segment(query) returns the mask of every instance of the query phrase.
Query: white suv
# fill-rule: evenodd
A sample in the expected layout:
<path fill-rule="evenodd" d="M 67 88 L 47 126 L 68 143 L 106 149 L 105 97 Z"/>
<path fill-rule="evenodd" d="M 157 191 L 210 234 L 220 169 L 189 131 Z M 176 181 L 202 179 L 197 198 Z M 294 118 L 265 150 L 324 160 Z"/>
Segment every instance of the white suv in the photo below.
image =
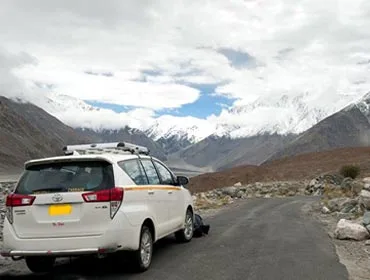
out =
<path fill-rule="evenodd" d="M 159 160 L 148 155 L 149 151 L 145 148 L 124 142 L 87 145 L 71 145 L 66 147 L 64 156 L 32 160 L 25 163 L 25 169 L 14 191 L 6 199 L 6 218 L 4 222 L 2 256 L 11 257 L 15 260 L 24 258 L 29 269 L 34 272 L 46 272 L 51 270 L 57 257 L 92 254 L 100 256 L 119 251 L 131 251 L 133 260 L 139 272 L 147 270 L 151 263 L 153 245 L 157 240 L 174 233 L 178 241 L 185 242 L 192 240 L 194 215 L 192 196 L 184 186 L 189 182 L 185 176 L 176 176 Z"/>

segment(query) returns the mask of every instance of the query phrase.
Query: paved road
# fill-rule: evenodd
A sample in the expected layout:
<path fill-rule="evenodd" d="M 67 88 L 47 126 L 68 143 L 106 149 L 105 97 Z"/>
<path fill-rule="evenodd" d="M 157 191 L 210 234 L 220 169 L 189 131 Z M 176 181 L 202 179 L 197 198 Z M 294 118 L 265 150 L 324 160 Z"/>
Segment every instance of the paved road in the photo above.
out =
<path fill-rule="evenodd" d="M 157 244 L 151 269 L 143 274 L 132 274 L 128 266 L 123 262 L 118 265 L 111 259 L 100 260 L 88 259 L 73 260 L 66 264 L 59 265 L 52 276 L 48 275 L 42 277 L 29 274 L 23 263 L 20 263 L 5 274 L 0 275 L 0 279 L 132 279 L 143 280 L 147 279 L 176 280 L 234 279 L 267 280 L 271 279 L 276 280 L 305 280 L 310 279 L 315 280 L 348 279 L 347 271 L 343 265 L 339 263 L 337 256 L 328 236 L 318 223 L 303 214 L 300 210 L 303 205 L 313 200 L 313 198 L 288 198 L 284 199 L 252 199 L 241 202 L 224 210 L 215 216 L 205 219 L 211 226 L 210 236 L 194 239 L 190 244 L 176 244 L 172 238 L 168 238 Z"/>

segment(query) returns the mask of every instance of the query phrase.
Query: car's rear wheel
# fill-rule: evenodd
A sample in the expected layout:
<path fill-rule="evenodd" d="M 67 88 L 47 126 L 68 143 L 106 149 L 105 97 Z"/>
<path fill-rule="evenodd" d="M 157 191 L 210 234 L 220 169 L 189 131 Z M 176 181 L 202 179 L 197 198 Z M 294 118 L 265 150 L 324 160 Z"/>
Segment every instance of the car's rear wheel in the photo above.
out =
<path fill-rule="evenodd" d="M 135 267 L 137 272 L 142 272 L 146 271 L 150 267 L 152 259 L 153 245 L 153 237 L 152 233 L 149 228 L 145 225 L 142 226 L 140 238 L 139 249 L 135 252 L 134 253 L 134 261 Z"/>
<path fill-rule="evenodd" d="M 194 233 L 194 216 L 191 210 L 189 209 L 188 209 L 185 216 L 185 224 L 184 228 L 180 230 L 175 233 L 175 238 L 180 242 L 187 242 L 191 241 L 192 238 Z"/>
<path fill-rule="evenodd" d="M 55 262 L 55 258 L 53 257 L 26 257 L 25 259 L 27 267 L 33 272 L 36 273 L 42 273 L 49 272 L 53 269 Z"/>

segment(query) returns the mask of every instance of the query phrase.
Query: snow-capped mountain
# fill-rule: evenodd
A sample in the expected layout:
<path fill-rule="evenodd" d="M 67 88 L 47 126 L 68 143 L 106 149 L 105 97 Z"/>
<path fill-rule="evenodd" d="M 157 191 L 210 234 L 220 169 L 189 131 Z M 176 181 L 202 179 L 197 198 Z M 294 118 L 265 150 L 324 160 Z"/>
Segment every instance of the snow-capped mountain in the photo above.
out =
<path fill-rule="evenodd" d="M 370 146 L 370 93 L 369 93 L 358 100 L 356 100 L 341 110 L 333 114 L 321 121 L 302 133 L 282 149 L 270 156 L 269 161 L 283 157 L 292 156 L 297 154 L 321 151 L 339 148 Z"/>
<path fill-rule="evenodd" d="M 50 114 L 58 115 L 68 111 L 72 113 L 75 112 L 89 112 L 93 111 L 97 112 L 101 111 L 101 109 L 90 105 L 83 101 L 79 99 L 66 95 L 59 94 L 52 92 L 48 92 L 46 95 L 40 96 L 36 99 L 32 100 L 32 103 L 42 108 Z"/>
<path fill-rule="evenodd" d="M 325 118 L 341 109 L 353 101 L 353 95 L 343 95 L 336 99 L 322 98 L 313 98 L 310 94 L 306 93 L 293 96 L 293 97 L 285 95 L 273 98 L 269 97 L 262 97 L 251 103 L 244 105 L 235 106 L 227 111 L 222 112 L 218 119 L 216 130 L 214 134 L 220 137 L 227 136 L 234 139 L 237 138 L 250 137 L 264 133 L 285 135 L 288 134 L 298 134 L 308 129 Z"/>
<path fill-rule="evenodd" d="M 150 128 L 145 131 L 149 136 L 155 140 L 172 138 L 179 140 L 187 140 L 192 143 L 196 143 L 215 132 L 215 126 L 210 123 L 209 121 L 189 116 L 185 117 L 178 117 L 165 115 L 159 117 L 153 121 L 153 123 Z"/>
<path fill-rule="evenodd" d="M 215 137 L 227 137 L 233 139 L 251 137 L 262 134 L 278 134 L 283 135 L 300 133 L 308 129 L 330 115 L 340 110 L 352 102 L 356 96 L 350 95 L 339 95 L 315 96 L 308 93 L 298 94 L 294 96 L 289 95 L 261 97 L 254 101 L 247 104 L 236 104 L 230 109 L 224 109 L 219 116 L 213 116 L 206 119 L 201 119 L 189 116 L 183 117 L 164 115 L 156 117 L 149 110 L 139 109 L 128 112 L 118 113 L 111 110 L 94 107 L 79 99 L 64 95 L 49 92 L 30 101 L 73 128 L 83 127 L 97 131 L 115 130 L 128 127 L 140 130 L 157 142 L 161 143 L 162 147 L 174 152 L 192 144 L 197 143 L 211 135 Z M 370 105 L 363 103 L 363 109 Z"/>

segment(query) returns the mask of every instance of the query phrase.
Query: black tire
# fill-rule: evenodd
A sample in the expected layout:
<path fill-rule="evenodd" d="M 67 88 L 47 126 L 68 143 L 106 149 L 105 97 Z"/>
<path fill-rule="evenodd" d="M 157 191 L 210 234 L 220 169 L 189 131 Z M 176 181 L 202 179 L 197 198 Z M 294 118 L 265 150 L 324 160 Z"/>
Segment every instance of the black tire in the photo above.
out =
<path fill-rule="evenodd" d="M 25 260 L 26 264 L 29 269 L 30 270 L 35 273 L 44 273 L 52 271 L 53 268 L 55 263 L 55 258 L 53 257 L 26 257 Z"/>
<path fill-rule="evenodd" d="M 149 269 L 150 265 L 151 265 L 153 249 L 153 237 L 152 233 L 149 228 L 145 225 L 143 225 L 141 231 L 139 245 L 139 249 L 133 253 L 133 265 L 136 273 L 137 272 L 143 272 Z M 147 255 L 148 260 L 144 260 Z"/>
<path fill-rule="evenodd" d="M 175 237 L 178 242 L 185 243 L 189 242 L 192 240 L 194 233 L 194 216 L 191 210 L 189 209 L 188 209 L 185 216 L 185 227 L 175 233 Z"/>

